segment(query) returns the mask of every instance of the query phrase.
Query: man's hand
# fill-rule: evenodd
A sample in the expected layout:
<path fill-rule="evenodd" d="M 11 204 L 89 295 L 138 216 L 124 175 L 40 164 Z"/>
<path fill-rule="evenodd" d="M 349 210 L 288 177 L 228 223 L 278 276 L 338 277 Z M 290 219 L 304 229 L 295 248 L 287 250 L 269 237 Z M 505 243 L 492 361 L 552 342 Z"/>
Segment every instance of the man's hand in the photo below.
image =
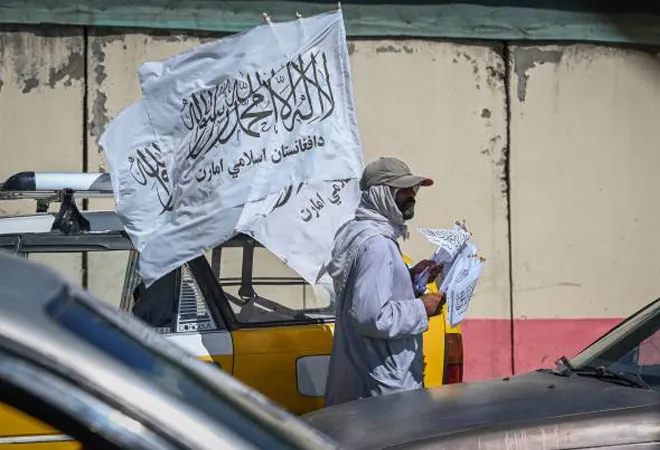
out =
<path fill-rule="evenodd" d="M 443 269 L 443 265 L 437 264 L 431 260 L 422 260 L 410 269 L 411 275 L 414 280 L 418 274 L 424 271 L 429 266 L 429 276 L 428 281 L 431 282 L 435 280 Z"/>
<path fill-rule="evenodd" d="M 429 293 L 422 296 L 421 299 L 424 304 L 428 318 L 440 314 L 442 310 L 442 306 L 446 303 L 446 297 L 444 293 L 437 292 L 439 293 Z"/>

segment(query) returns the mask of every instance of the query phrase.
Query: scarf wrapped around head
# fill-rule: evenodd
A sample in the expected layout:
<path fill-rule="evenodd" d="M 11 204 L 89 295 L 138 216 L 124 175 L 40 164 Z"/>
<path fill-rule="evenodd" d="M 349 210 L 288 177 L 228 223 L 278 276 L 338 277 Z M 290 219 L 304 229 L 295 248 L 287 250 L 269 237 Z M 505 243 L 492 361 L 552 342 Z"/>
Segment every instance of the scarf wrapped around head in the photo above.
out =
<path fill-rule="evenodd" d="M 368 190 L 362 192 L 361 200 L 356 210 L 354 219 L 350 220 L 339 229 L 335 237 L 335 242 L 330 261 L 327 267 L 328 272 L 333 280 L 335 300 L 339 301 L 343 298 L 345 287 L 357 253 L 366 241 L 375 236 L 385 236 L 395 241 L 402 236 L 405 240 L 410 236 L 401 212 L 397 206 L 394 197 L 396 189 L 383 185 L 371 186 Z"/>

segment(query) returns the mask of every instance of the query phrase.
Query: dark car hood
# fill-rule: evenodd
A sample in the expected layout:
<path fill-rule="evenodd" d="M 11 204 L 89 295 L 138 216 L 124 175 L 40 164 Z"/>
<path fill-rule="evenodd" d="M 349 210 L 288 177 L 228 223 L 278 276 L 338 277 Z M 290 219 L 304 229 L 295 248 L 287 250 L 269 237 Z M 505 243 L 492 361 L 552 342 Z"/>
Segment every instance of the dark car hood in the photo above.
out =
<path fill-rule="evenodd" d="M 552 419 L 559 416 L 595 413 L 616 409 L 647 406 L 660 403 L 660 392 L 628 387 L 598 380 L 583 378 L 569 378 L 543 372 L 535 372 L 514 377 L 483 382 L 450 385 L 432 389 L 411 391 L 352 402 L 319 410 L 301 417 L 307 423 L 323 432 L 347 448 L 382 448 L 436 436 L 450 436 L 456 433 L 483 427 L 517 426 L 521 424 Z"/>

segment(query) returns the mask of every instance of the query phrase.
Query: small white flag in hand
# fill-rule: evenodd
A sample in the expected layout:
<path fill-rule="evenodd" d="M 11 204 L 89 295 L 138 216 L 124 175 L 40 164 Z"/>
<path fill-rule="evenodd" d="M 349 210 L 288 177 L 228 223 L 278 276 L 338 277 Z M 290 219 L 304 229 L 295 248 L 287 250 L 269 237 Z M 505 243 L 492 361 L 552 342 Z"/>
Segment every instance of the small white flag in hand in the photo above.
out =
<path fill-rule="evenodd" d="M 483 268 L 483 261 L 477 255 L 477 249 L 469 240 L 456 258 L 451 266 L 447 275 L 443 281 L 440 290 L 446 294 L 447 303 L 448 319 L 451 326 L 454 327 L 461 323 L 466 317 L 469 305 Z"/>
<path fill-rule="evenodd" d="M 451 263 L 472 235 L 459 225 L 455 225 L 453 229 L 434 229 L 424 228 L 418 229 L 430 242 L 438 246 L 439 260 L 435 261 L 442 264 Z"/>
<path fill-rule="evenodd" d="M 426 228 L 418 229 L 429 241 L 438 246 L 433 256 L 435 262 L 443 264 L 445 276 L 439 290 L 446 294 L 448 315 L 447 320 L 452 327 L 459 325 L 465 318 L 475 289 L 482 271 L 484 260 L 478 256 L 477 248 L 471 239 L 471 234 L 466 230 L 464 225 L 456 224 L 453 229 L 432 229 Z"/>

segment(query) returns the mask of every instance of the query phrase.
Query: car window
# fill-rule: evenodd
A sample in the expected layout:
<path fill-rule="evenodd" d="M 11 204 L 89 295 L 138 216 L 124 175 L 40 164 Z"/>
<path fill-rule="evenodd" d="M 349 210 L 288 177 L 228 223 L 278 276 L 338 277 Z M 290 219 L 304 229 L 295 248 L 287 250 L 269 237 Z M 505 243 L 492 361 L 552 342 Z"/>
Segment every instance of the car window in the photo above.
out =
<path fill-rule="evenodd" d="M 643 341 L 639 346 L 638 364 L 648 370 L 655 370 L 657 375 L 660 376 L 660 375 L 657 371 L 660 366 L 660 331 L 656 331 L 655 333 Z"/>
<path fill-rule="evenodd" d="M 576 369 L 593 368 L 603 368 L 641 378 L 647 384 L 653 388 L 660 389 L 660 303 L 643 310 L 601 338 L 570 361 L 571 365 Z"/>
<path fill-rule="evenodd" d="M 100 299 L 118 308 L 122 293 L 122 287 L 126 272 L 126 267 L 131 251 L 123 250 L 115 251 L 102 251 L 84 252 L 87 256 L 87 289 Z"/>
<path fill-rule="evenodd" d="M 219 329 L 216 319 L 210 314 L 208 303 L 188 264 L 182 266 L 181 275 L 181 283 L 179 289 L 179 302 L 177 311 L 176 328 L 176 332 L 184 333 L 187 332 L 196 332 L 213 331 Z"/>
<path fill-rule="evenodd" d="M 316 291 L 295 272 L 265 248 L 246 245 L 242 247 L 229 247 L 216 250 L 219 254 L 219 281 L 237 321 L 243 324 L 273 322 L 331 320 L 335 317 L 328 297 Z"/>
<path fill-rule="evenodd" d="M 160 333 L 165 334 L 174 333 L 176 329 L 176 320 L 177 298 L 180 282 L 180 271 L 174 270 L 157 280 L 147 288 L 138 276 L 131 279 L 136 286 L 128 291 L 133 298 L 133 302 L 130 307 L 126 310 Z"/>
<path fill-rule="evenodd" d="M 112 251 L 73 252 L 31 252 L 27 254 L 28 260 L 45 264 L 69 280 L 85 287 L 100 299 L 109 304 L 118 307 L 122 296 L 122 288 L 126 271 L 126 266 L 131 252 L 127 250 L 114 250 Z"/>
<path fill-rule="evenodd" d="M 122 309 L 131 312 L 137 317 L 153 327 L 161 334 L 200 332 L 215 331 L 225 329 L 224 324 L 219 316 L 212 313 L 209 303 L 189 264 L 185 264 L 179 269 L 173 271 L 163 277 L 147 288 L 142 284 L 139 276 L 135 271 L 135 264 L 129 263 L 130 277 L 127 281 L 127 286 L 124 290 L 124 296 L 130 295 L 132 299 L 131 303 L 122 299 Z"/>
<path fill-rule="evenodd" d="M 140 286 L 141 280 L 136 271 L 137 252 L 126 250 L 114 250 L 112 251 L 56 252 L 30 252 L 26 254 L 28 260 L 45 264 L 69 280 L 86 287 L 91 293 L 108 304 L 134 313 L 141 319 L 163 334 L 176 333 L 215 331 L 224 328 L 220 318 L 212 316 L 207 301 L 188 264 L 184 265 L 181 270 L 168 274 L 148 289 Z M 136 299 L 144 301 L 136 308 Z"/>
<path fill-rule="evenodd" d="M 45 309 L 54 322 L 117 361 L 148 383 L 153 383 L 165 392 L 196 408 L 251 442 L 259 448 L 281 449 L 289 447 L 253 419 L 244 414 L 230 403 L 219 393 L 183 366 L 155 352 L 117 327 L 88 306 L 74 293 L 64 292 L 48 304 Z"/>

